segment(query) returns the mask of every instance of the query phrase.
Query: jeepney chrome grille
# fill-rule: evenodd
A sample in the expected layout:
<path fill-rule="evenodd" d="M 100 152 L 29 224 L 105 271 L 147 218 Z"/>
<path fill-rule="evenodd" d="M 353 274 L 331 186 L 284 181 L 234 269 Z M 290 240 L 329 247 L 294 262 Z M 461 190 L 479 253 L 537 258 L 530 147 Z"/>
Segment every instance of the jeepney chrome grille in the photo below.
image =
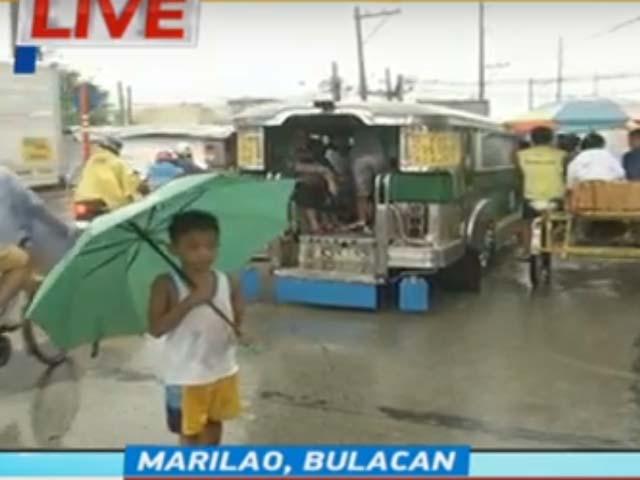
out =
<path fill-rule="evenodd" d="M 429 232 L 429 205 L 420 203 L 396 203 L 392 205 L 393 215 L 393 220 L 392 239 L 403 239 L 422 240 L 426 238 Z"/>

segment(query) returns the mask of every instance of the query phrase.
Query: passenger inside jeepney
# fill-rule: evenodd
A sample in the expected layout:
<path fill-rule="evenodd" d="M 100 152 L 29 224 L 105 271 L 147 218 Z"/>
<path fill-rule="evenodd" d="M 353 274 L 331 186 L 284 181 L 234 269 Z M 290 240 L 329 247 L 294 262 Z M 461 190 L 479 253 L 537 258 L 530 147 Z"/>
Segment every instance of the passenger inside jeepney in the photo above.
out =
<path fill-rule="evenodd" d="M 372 129 L 360 128 L 355 133 L 353 145 L 351 153 L 353 178 L 355 183 L 356 195 L 357 221 L 353 226 L 358 229 L 368 230 L 373 218 L 373 195 L 375 178 L 386 170 L 389 165 L 380 139 Z"/>
<path fill-rule="evenodd" d="M 336 219 L 343 224 L 352 223 L 355 216 L 355 207 L 356 201 L 354 183 L 352 174 L 350 153 L 351 149 L 351 139 L 349 133 L 338 133 L 329 137 L 328 144 L 326 149 L 325 156 L 336 172 L 337 193 L 335 197 L 335 201 Z"/>
<path fill-rule="evenodd" d="M 306 132 L 300 130 L 295 133 L 291 152 L 294 170 L 297 180 L 293 197 L 296 206 L 300 209 L 300 213 L 310 232 L 315 234 L 327 232 L 332 230 L 331 214 L 334 206 L 334 198 L 337 192 L 336 172 L 324 156 L 324 148 L 320 140 L 311 138 Z"/>

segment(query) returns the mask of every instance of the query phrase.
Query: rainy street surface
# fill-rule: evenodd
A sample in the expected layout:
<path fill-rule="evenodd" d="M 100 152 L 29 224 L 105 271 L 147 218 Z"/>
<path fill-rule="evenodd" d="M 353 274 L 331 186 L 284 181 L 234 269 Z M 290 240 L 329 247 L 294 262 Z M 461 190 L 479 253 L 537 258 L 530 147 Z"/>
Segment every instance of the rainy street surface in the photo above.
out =
<path fill-rule="evenodd" d="M 257 304 L 248 307 L 247 330 L 255 340 L 254 346 L 240 351 L 242 395 L 246 410 L 242 418 L 227 425 L 226 443 L 462 443 L 485 448 L 609 448 L 640 447 L 640 332 L 639 303 L 640 269 L 632 264 L 564 263 L 557 265 L 553 286 L 531 295 L 526 285 L 525 266 L 505 257 L 489 275 L 481 295 L 436 292 L 433 309 L 425 315 L 404 315 L 390 310 L 375 314 L 336 310 Z M 156 378 L 157 344 L 141 337 L 106 341 L 98 358 L 92 360 L 88 349 L 73 351 L 71 361 L 50 372 L 22 351 L 19 336 L 14 336 L 16 351 L 9 365 L 0 370 L 0 448 L 114 448 L 130 443 L 164 443 L 176 441 L 165 429 L 162 389 Z M 49 203 L 60 214 L 67 207 L 63 197 L 50 193 Z"/>

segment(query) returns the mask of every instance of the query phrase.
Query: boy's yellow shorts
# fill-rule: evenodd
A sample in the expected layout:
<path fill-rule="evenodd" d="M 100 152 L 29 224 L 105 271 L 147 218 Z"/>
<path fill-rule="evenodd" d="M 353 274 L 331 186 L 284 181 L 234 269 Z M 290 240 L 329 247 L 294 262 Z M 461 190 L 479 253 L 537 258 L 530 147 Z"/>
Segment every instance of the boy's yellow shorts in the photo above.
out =
<path fill-rule="evenodd" d="M 194 386 L 178 386 L 172 385 L 166 386 L 166 402 L 168 426 L 171 432 L 182 435 L 191 436 L 200 434 L 203 430 L 207 423 L 231 420 L 240 414 L 241 408 L 237 374 L 222 379 L 210 384 Z"/>
<path fill-rule="evenodd" d="M 5 246 L 0 246 L 0 274 L 2 274 L 14 270 L 27 267 L 29 264 L 29 253 L 17 246 L 13 245 Z"/>

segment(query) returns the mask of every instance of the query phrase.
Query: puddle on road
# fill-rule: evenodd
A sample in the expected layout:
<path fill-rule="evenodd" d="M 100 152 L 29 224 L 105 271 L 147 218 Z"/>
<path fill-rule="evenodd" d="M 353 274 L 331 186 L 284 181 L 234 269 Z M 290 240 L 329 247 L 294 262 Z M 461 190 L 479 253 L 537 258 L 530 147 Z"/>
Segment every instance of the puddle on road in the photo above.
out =
<path fill-rule="evenodd" d="M 77 374 L 75 366 L 72 362 L 66 362 L 55 368 L 47 370 L 39 380 L 30 412 L 31 425 L 37 446 L 41 448 L 63 448 L 63 438 L 71 428 L 80 407 L 80 389 L 77 379 Z"/>
<path fill-rule="evenodd" d="M 512 440 L 517 439 L 536 442 L 547 445 L 551 444 L 572 447 L 594 448 L 594 446 L 612 448 L 621 448 L 629 445 L 618 440 L 602 437 L 569 433 L 542 431 L 522 427 L 506 426 L 499 426 L 480 419 L 455 415 L 451 415 L 435 412 L 419 412 L 388 407 L 379 407 L 379 411 L 393 420 L 471 432 L 491 435 L 495 437 Z"/>

